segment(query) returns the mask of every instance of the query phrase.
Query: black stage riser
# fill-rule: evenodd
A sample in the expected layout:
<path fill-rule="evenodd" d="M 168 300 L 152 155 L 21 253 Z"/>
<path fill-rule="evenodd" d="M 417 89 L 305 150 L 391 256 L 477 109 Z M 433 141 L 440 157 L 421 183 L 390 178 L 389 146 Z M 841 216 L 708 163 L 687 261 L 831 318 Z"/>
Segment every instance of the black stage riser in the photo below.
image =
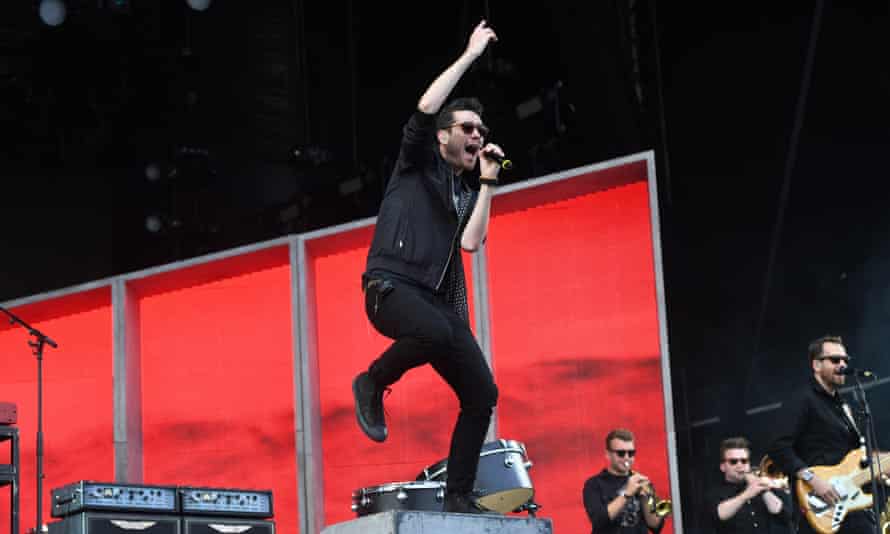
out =
<path fill-rule="evenodd" d="M 119 513 L 82 512 L 49 524 L 49 534 L 275 534 L 275 525 L 273 521 L 216 517 L 179 517 L 175 516 Z"/>

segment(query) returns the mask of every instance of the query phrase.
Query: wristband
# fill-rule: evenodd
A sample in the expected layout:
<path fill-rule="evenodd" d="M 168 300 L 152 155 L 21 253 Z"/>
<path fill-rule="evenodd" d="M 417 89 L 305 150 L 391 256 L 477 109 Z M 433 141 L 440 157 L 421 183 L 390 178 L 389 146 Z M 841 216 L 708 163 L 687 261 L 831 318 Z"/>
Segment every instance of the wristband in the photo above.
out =
<path fill-rule="evenodd" d="M 633 495 L 622 494 L 625 499 L 631 499 L 635 496 Z"/>
<path fill-rule="evenodd" d="M 481 185 L 497 186 L 498 184 L 498 178 L 480 177 L 479 180 Z"/>

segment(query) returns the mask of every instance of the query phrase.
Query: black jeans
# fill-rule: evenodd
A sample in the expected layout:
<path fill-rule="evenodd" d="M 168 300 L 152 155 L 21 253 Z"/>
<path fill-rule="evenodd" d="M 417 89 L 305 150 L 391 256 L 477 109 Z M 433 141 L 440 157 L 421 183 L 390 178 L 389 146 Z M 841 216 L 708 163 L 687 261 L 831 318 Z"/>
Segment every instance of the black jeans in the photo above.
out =
<path fill-rule="evenodd" d="M 481 450 L 498 394 L 491 371 L 469 327 L 442 298 L 427 290 L 396 280 L 390 280 L 393 289 L 383 294 L 379 286 L 370 286 L 365 293 L 365 306 L 367 315 L 374 327 L 382 334 L 395 341 L 369 368 L 369 375 L 380 388 L 394 383 L 408 370 L 429 363 L 456 393 L 460 403 L 460 412 L 452 434 L 448 460 L 447 492 L 468 494 L 473 488 Z"/>

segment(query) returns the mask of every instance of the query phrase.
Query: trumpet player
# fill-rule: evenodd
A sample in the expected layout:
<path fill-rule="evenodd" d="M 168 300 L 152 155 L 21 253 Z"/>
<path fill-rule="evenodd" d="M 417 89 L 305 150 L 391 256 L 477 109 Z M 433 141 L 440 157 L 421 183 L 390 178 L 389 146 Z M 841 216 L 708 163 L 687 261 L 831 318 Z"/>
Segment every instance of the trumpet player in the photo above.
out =
<path fill-rule="evenodd" d="M 752 472 L 750 466 L 750 443 L 745 437 L 735 437 L 723 440 L 720 447 L 720 469 L 723 474 L 723 481 L 710 492 L 706 501 L 708 520 L 705 524 L 711 524 L 716 534 L 737 534 L 775 531 L 779 530 L 786 531 L 790 520 L 790 505 L 786 504 L 787 496 L 784 491 L 776 487 L 778 483 Z"/>
<path fill-rule="evenodd" d="M 664 514 L 648 503 L 655 502 L 654 489 L 649 480 L 644 474 L 633 471 L 636 451 L 633 433 L 625 429 L 615 429 L 608 433 L 605 440 L 607 466 L 599 473 L 586 481 L 583 490 L 583 501 L 594 534 L 646 534 L 647 530 L 657 534 L 661 529 L 664 521 Z"/>

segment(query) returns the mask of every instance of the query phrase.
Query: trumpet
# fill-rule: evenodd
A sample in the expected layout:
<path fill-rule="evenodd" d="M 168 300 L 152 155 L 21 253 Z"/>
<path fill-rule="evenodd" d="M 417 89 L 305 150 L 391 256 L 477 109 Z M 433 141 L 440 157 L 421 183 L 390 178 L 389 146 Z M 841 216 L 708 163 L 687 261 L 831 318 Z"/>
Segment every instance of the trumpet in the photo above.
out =
<path fill-rule="evenodd" d="M 757 469 L 752 471 L 751 474 L 766 481 L 770 489 L 774 489 L 789 490 L 790 488 L 788 476 L 781 472 L 771 459 L 766 455 L 764 455 Z"/>
<path fill-rule="evenodd" d="M 654 514 L 659 518 L 663 518 L 672 513 L 672 501 L 668 499 L 658 499 L 655 492 L 654 487 L 648 480 L 643 486 L 642 490 L 642 494 L 645 498 L 647 507 L 649 508 L 650 512 Z M 630 463 L 625 461 L 625 465 L 628 470 L 629 476 L 635 474 L 630 468 Z"/>

